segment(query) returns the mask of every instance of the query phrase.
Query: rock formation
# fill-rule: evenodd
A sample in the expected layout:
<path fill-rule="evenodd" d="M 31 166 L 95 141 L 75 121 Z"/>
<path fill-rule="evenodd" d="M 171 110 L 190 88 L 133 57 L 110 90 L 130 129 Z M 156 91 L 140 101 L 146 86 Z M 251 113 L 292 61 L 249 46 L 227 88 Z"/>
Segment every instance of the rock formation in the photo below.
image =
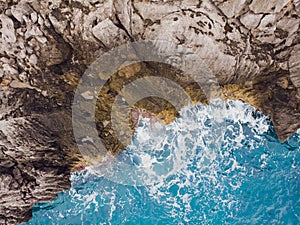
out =
<path fill-rule="evenodd" d="M 166 0 L 149 1 L 127 0 L 56 0 L 52 1 L 24 0 L 7 0 L 0 3 L 1 36 L 0 41 L 0 207 L 0 224 L 17 224 L 30 218 L 33 204 L 55 198 L 56 194 L 70 186 L 69 175 L 71 170 L 79 167 L 83 164 L 73 136 L 71 117 L 71 106 L 75 89 L 86 68 L 98 57 L 116 46 L 133 41 L 161 39 L 183 46 L 193 51 L 200 50 L 203 60 L 217 77 L 226 98 L 241 99 L 255 106 L 264 113 L 270 115 L 279 139 L 284 141 L 300 127 L 300 40 L 299 32 L 300 0 L 180 0 L 176 1 Z M 153 69 L 147 64 L 141 64 L 141 68 L 147 70 Z M 100 135 L 104 133 L 104 127 L 99 126 Z M 127 78 L 125 70 L 123 77 Z M 129 77 L 135 75 L 135 70 Z M 114 90 L 112 86 L 110 93 Z"/>

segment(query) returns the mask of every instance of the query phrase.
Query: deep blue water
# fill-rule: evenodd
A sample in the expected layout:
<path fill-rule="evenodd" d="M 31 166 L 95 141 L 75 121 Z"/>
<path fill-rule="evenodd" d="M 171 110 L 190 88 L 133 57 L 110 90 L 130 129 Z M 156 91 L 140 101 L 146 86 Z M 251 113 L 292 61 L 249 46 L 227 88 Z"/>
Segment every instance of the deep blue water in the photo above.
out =
<path fill-rule="evenodd" d="M 253 107 L 238 101 L 229 101 L 221 114 L 217 114 L 220 120 L 217 124 L 212 121 L 211 115 L 215 109 L 201 105 L 186 108 L 181 111 L 181 117 L 168 126 L 157 124 L 151 125 L 147 119 L 142 119 L 130 146 L 125 150 L 111 163 L 96 169 L 89 168 L 84 171 L 71 174 L 72 188 L 58 195 L 57 199 L 52 202 L 35 205 L 33 209 L 33 219 L 24 224 L 73 224 L 143 224 L 147 225 L 158 224 L 300 224 L 300 130 L 284 143 L 279 142 L 271 124 L 269 118 L 256 111 Z"/>

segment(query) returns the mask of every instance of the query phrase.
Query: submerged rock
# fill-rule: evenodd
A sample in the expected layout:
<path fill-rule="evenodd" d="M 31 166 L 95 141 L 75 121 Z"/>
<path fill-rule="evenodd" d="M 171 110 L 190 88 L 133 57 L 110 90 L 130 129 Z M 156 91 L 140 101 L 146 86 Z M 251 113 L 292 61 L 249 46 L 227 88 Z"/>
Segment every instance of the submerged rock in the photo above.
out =
<path fill-rule="evenodd" d="M 31 219 L 31 206 L 37 202 L 52 200 L 61 191 L 69 187 L 69 175 L 71 170 L 81 168 L 87 164 L 82 158 L 73 136 L 71 110 L 74 93 L 82 75 L 88 66 L 101 55 L 115 47 L 132 41 L 149 40 L 163 40 L 188 49 L 192 52 L 198 51 L 205 64 L 209 66 L 221 86 L 225 99 L 240 99 L 255 106 L 264 113 L 270 115 L 279 139 L 283 142 L 300 127 L 299 19 L 299 1 L 293 1 L 217 1 L 131 1 L 127 0 L 83 1 L 50 1 L 8 1 L 0 3 L 1 36 L 0 41 L 0 204 L 0 224 L 13 224 Z M 112 76 L 97 97 L 87 91 L 82 97 L 89 101 L 98 97 L 96 122 L 99 134 L 110 153 L 116 154 L 124 148 L 116 139 L 110 123 L 111 107 L 115 98 L 125 84 L 136 78 L 146 76 L 158 76 L 170 79 L 181 85 L 191 97 L 194 103 L 199 102 L 207 103 L 207 99 L 194 81 L 170 66 L 151 62 L 128 65 Z M 171 122 L 179 114 L 173 106 L 160 99 L 148 98 L 136 104 L 136 108 L 146 109 L 148 113 L 167 122 Z M 93 140 L 83 136 L 83 145 L 93 145 Z M 136 122 L 128 120 L 132 129 Z M 105 79 L 106 74 L 98 74 L 101 79 Z"/>

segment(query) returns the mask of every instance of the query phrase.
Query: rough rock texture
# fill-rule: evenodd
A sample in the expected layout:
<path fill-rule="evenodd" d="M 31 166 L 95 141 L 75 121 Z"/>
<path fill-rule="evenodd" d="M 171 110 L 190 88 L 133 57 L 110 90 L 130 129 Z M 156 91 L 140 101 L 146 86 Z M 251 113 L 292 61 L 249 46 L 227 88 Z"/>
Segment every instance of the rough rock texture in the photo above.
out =
<path fill-rule="evenodd" d="M 266 114 L 270 114 L 277 133 L 280 139 L 284 140 L 300 127 L 300 39 L 299 32 L 300 0 L 294 0 L 234 0 L 230 1 L 216 0 L 145 1 L 129 0 L 57 0 L 53 1 L 21 0 L 9 0 L 0 2 L 0 47 L 0 216 L 0 224 L 12 224 L 30 219 L 30 209 L 35 202 L 53 199 L 58 192 L 69 187 L 69 173 L 79 156 L 72 136 L 71 117 L 71 105 L 74 91 L 83 72 L 96 57 L 116 46 L 131 41 L 157 39 L 166 40 L 194 50 L 201 50 L 201 56 L 217 77 L 223 88 L 224 94 L 230 97 L 244 100 L 254 105 Z"/>

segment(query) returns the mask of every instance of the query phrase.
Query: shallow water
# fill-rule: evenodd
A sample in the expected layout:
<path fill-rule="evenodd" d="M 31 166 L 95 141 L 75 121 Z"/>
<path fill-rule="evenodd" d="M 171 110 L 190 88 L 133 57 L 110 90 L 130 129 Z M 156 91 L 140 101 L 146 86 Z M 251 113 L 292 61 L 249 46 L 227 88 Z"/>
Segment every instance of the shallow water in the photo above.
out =
<path fill-rule="evenodd" d="M 35 205 L 33 209 L 33 219 L 24 224 L 149 224 L 300 224 L 300 130 L 284 143 L 278 141 L 268 117 L 263 115 L 250 106 L 239 101 L 229 101 L 220 113 L 217 108 L 200 105 L 187 107 L 181 110 L 181 117 L 168 126 L 164 126 L 160 124 L 150 124 L 148 119 L 141 119 L 137 130 L 131 144 L 114 160 L 97 169 L 89 168 L 81 172 L 73 173 L 71 177 L 72 183 L 71 189 L 59 194 L 56 200 L 52 202 Z"/>

